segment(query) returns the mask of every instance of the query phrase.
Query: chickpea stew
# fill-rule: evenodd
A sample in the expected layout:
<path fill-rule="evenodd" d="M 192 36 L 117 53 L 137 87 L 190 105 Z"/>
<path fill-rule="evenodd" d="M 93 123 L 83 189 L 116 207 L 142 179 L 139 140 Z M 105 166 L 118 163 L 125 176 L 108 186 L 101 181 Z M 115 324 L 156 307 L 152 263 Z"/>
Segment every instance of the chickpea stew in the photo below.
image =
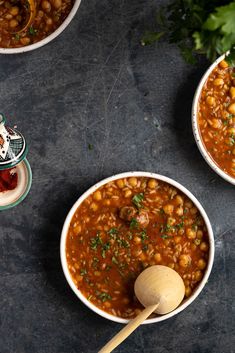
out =
<path fill-rule="evenodd" d="M 199 102 L 198 111 L 198 124 L 203 143 L 211 157 L 221 170 L 234 178 L 235 178 L 235 68 L 229 67 L 227 63 L 223 59 L 216 67 L 209 76 L 203 87 Z"/>
<path fill-rule="evenodd" d="M 75 0 L 35 0 L 36 6 L 36 12 L 33 21 L 27 29 L 22 32 L 16 33 L 23 27 L 25 20 L 29 14 L 30 8 L 27 0 L 24 1 L 20 0 L 11 0 L 5 1 L 0 0 L 0 48 L 17 48 L 35 43 L 45 38 L 58 28 L 69 14 L 74 4 Z"/>
<path fill-rule="evenodd" d="M 68 268 L 73 281 L 82 294 L 97 307 L 115 316 L 127 319 L 135 317 L 143 308 L 134 296 L 134 283 L 138 275 L 148 266 L 159 264 L 168 266 L 177 271 L 184 280 L 185 288 L 185 297 L 189 297 L 202 279 L 207 266 L 209 254 L 209 240 L 206 226 L 203 219 L 198 210 L 189 198 L 176 188 L 165 182 L 146 177 L 130 177 L 115 180 L 102 186 L 84 200 L 75 212 L 70 224 L 66 241 L 66 256 Z"/>

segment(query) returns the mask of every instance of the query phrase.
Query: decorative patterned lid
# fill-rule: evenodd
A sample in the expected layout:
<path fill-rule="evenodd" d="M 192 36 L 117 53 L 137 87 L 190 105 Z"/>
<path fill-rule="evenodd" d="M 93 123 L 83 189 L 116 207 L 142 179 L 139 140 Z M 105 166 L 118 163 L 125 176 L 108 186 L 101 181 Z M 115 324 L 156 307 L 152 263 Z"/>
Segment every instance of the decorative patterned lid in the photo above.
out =
<path fill-rule="evenodd" d="M 21 133 L 16 130 L 9 127 L 5 126 L 5 122 L 6 120 L 3 114 L 0 113 L 0 170 L 11 168 L 15 166 L 25 158 L 28 151 L 27 145 L 25 139 Z"/>

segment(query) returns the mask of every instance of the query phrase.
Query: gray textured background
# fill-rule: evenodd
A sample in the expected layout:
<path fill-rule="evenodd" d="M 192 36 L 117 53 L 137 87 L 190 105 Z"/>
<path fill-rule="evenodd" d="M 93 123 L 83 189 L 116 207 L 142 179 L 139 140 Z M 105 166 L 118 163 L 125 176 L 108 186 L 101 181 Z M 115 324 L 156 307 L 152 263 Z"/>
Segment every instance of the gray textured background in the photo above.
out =
<path fill-rule="evenodd" d="M 234 217 L 235 213 L 234 188 L 215 174 L 202 159 L 193 139 L 190 120 L 190 111 L 193 94 L 201 76 L 209 63 L 203 62 L 194 67 L 186 65 L 176 48 L 163 41 L 151 47 L 140 47 L 139 42 L 145 29 L 153 28 L 157 2 L 140 0 L 83 0 L 75 19 L 61 36 L 48 45 L 31 53 L 14 56 L 0 56 L 0 110 L 6 114 L 10 126 L 17 125 L 27 138 L 30 149 L 28 157 L 33 170 L 33 186 L 26 200 L 19 207 L 0 213 L 0 353 L 94 353 L 122 326 L 110 322 L 89 311 L 76 297 L 68 286 L 62 274 L 59 257 L 59 245 L 61 228 L 67 213 L 74 202 L 89 186 L 103 178 L 119 172 L 134 170 L 154 171 L 174 178 L 192 191 L 205 208 L 211 220 L 215 234 L 216 244 L 215 264 L 207 286 L 197 300 L 181 314 L 163 323 L 141 327 L 115 351 L 122 353 L 234 353 L 235 239 Z M 89 151 L 88 144 L 93 144 L 93 149 Z"/>

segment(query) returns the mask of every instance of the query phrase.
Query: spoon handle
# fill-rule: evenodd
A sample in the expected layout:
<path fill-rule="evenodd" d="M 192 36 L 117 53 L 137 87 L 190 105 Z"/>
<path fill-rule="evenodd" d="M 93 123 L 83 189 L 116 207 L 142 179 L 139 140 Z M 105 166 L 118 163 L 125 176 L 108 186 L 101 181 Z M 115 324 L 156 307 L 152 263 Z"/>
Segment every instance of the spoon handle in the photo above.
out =
<path fill-rule="evenodd" d="M 109 353 L 121 343 L 149 316 L 159 305 L 159 303 L 152 305 L 145 308 L 137 317 L 132 320 L 119 332 L 97 353 Z"/>

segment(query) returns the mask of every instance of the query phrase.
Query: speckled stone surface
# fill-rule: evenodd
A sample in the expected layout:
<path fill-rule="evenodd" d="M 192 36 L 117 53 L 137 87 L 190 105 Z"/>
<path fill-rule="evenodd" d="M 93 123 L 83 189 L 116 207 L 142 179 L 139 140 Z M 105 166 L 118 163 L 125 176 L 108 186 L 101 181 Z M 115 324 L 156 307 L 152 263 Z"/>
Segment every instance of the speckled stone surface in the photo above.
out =
<path fill-rule="evenodd" d="M 33 172 L 33 186 L 26 200 L 14 209 L 0 213 L 0 353 L 94 353 L 123 326 L 105 320 L 87 309 L 75 296 L 66 282 L 61 269 L 59 254 L 60 232 L 67 213 L 77 198 L 90 186 L 104 177 L 120 172 L 131 170 L 141 170 L 157 172 L 175 179 L 192 191 L 206 209 L 214 229 L 216 245 L 215 261 L 212 274 L 206 287 L 196 301 L 181 314 L 163 323 L 141 327 L 114 352 L 126 353 L 233 353 L 235 345 L 234 337 L 235 257 L 235 189 L 214 173 L 203 160 L 195 144 L 191 130 L 190 111 L 194 91 L 208 63 L 202 62 L 194 67 L 185 64 L 176 47 L 163 41 L 151 47 L 141 47 L 139 42 L 144 30 L 153 28 L 157 1 L 130 0 L 87 0 L 83 1 L 75 19 L 61 36 L 46 46 L 33 52 L 15 56 L 0 56 L 0 109 L 7 116 L 9 125 L 17 125 L 27 138 L 31 150 L 28 156 Z"/>

